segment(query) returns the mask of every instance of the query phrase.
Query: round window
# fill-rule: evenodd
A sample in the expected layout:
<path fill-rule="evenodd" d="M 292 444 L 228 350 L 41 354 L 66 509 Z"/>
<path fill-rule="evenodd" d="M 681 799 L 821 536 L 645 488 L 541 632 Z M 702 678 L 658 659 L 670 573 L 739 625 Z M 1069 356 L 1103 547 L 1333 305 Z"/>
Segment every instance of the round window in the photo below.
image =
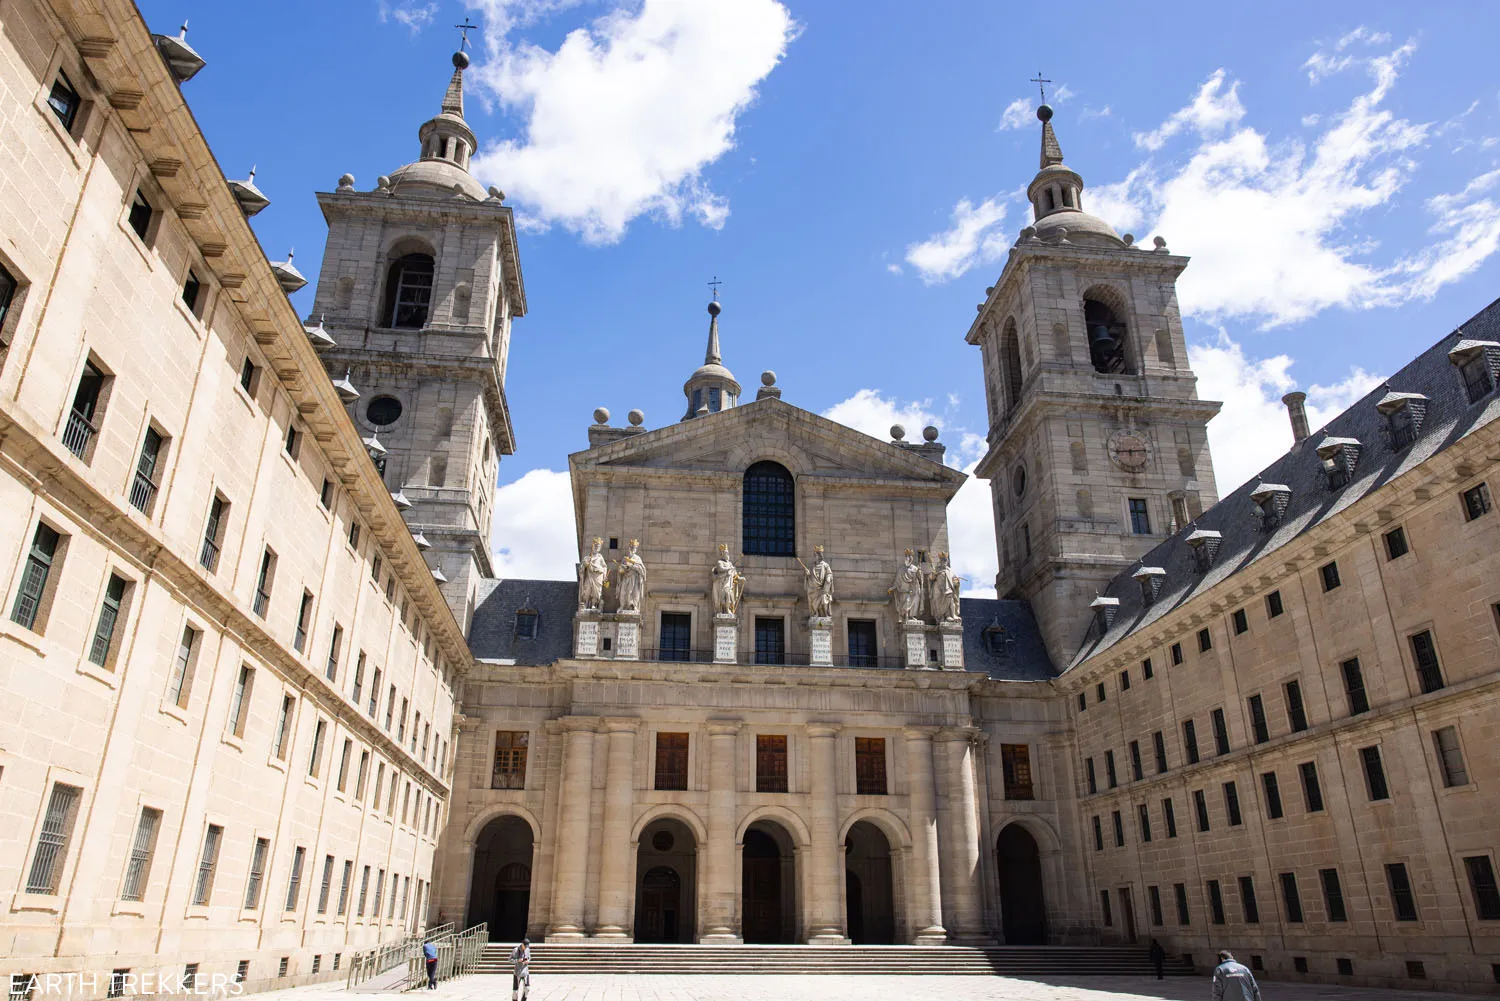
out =
<path fill-rule="evenodd" d="M 1024 466 L 1018 465 L 1015 469 L 1012 476 L 1012 486 L 1015 494 L 1019 497 L 1023 495 L 1026 487 L 1027 478 Z"/>
<path fill-rule="evenodd" d="M 366 415 L 367 420 L 372 424 L 383 427 L 392 424 L 399 419 L 403 411 L 402 403 L 390 395 L 373 398 L 367 406 Z"/>
<path fill-rule="evenodd" d="M 656 851 L 665 853 L 669 851 L 673 848 L 675 841 L 673 836 L 669 831 L 663 830 L 659 830 L 652 836 L 652 846 Z"/>

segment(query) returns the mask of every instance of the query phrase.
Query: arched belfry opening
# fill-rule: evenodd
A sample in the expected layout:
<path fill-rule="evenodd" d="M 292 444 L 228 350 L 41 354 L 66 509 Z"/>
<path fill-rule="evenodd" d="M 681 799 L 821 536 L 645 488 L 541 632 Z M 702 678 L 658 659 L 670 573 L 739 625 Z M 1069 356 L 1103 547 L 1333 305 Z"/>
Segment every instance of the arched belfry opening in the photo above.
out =
<path fill-rule="evenodd" d="M 697 844 L 692 831 L 681 821 L 671 818 L 660 818 L 641 831 L 637 859 L 634 940 L 638 943 L 672 943 L 689 944 L 695 941 L 696 885 Z"/>
<path fill-rule="evenodd" d="M 1096 371 L 1103 374 L 1135 374 L 1130 361 L 1127 341 L 1127 327 L 1117 311 L 1099 298 L 1086 297 L 1084 301 L 1084 317 L 1091 362 Z"/>
<path fill-rule="evenodd" d="M 387 272 L 381 323 L 387 327 L 401 329 L 420 329 L 426 326 L 429 319 L 435 271 L 435 260 L 431 254 L 415 250 L 392 257 Z"/>
<path fill-rule="evenodd" d="M 791 473 L 779 463 L 764 459 L 751 465 L 744 474 L 742 500 L 742 552 L 747 555 L 795 556 L 795 482 Z"/>
<path fill-rule="evenodd" d="M 1021 395 L 1023 378 L 1018 333 L 1014 318 L 1007 318 L 1002 335 L 1002 364 L 1006 403 L 1005 409 L 1007 414 L 1014 410 L 1019 404 Z"/>
<path fill-rule="evenodd" d="M 471 926 L 487 921 L 491 941 L 517 941 L 526 935 L 529 922 L 533 837 L 529 824 L 519 816 L 507 815 L 492 819 L 481 831 L 475 843 L 467 923 Z"/>
<path fill-rule="evenodd" d="M 798 942 L 794 842 L 784 827 L 774 821 L 760 820 L 752 824 L 744 834 L 742 856 L 742 933 L 745 943 L 777 944 Z"/>
<path fill-rule="evenodd" d="M 1031 945 L 1044 944 L 1046 940 L 1045 908 L 1040 851 L 1034 837 L 1018 823 L 1010 823 L 1000 833 L 997 840 L 997 865 L 1004 939 L 1006 945 Z"/>

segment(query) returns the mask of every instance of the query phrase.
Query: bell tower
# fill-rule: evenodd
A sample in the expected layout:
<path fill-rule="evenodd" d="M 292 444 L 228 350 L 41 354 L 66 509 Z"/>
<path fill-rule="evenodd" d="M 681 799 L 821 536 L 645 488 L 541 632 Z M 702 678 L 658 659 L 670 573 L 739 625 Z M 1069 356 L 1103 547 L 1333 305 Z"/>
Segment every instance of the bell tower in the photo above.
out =
<path fill-rule="evenodd" d="M 479 578 L 491 576 L 490 532 L 499 458 L 514 452 L 514 436 L 504 390 L 512 320 L 526 311 L 513 214 L 497 188 L 485 189 L 468 170 L 477 139 L 464 119 L 463 75 L 470 58 L 461 50 L 453 55 L 453 72 L 438 113 L 419 127 L 420 158 L 378 179 L 374 190 L 357 191 L 352 175 L 343 175 L 335 192 L 316 196 L 330 229 L 308 330 L 332 378 L 349 383 L 342 388 L 351 412 L 461 626 L 468 630 Z"/>
<path fill-rule="evenodd" d="M 965 339 L 981 348 L 989 418 L 988 450 L 975 473 L 990 481 L 999 560 L 996 588 L 1001 597 L 1029 599 L 1055 663 L 1071 663 L 1093 619 L 1090 604 L 1112 577 L 1217 500 L 1205 428 L 1220 404 L 1197 399 L 1174 288 L 1189 259 L 1169 253 L 1160 236 L 1152 249 L 1141 248 L 1083 209 L 1084 180 L 1065 163 L 1047 104 L 1036 111 L 1041 124 L 1040 168 L 1027 190 L 1035 221 L 1021 232 Z"/>

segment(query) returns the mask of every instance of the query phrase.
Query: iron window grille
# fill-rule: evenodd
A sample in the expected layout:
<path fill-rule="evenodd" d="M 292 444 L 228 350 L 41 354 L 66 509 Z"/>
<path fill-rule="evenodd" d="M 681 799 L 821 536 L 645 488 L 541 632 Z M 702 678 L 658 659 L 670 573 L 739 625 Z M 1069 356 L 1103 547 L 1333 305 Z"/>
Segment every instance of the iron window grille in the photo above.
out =
<path fill-rule="evenodd" d="M 1431 633 L 1426 630 L 1410 637 L 1410 641 L 1421 691 L 1425 694 L 1439 690 L 1445 686 Z"/>
<path fill-rule="evenodd" d="M 200 551 L 200 565 L 212 573 L 216 571 L 220 556 L 225 513 L 228 506 L 222 497 L 216 494 L 212 501 Z"/>
<path fill-rule="evenodd" d="M 784 793 L 788 791 L 788 762 L 787 739 L 785 735 L 771 735 L 761 734 L 756 736 L 756 791 L 764 793 Z"/>
<path fill-rule="evenodd" d="M 127 901 L 143 901 L 148 881 L 162 815 L 160 810 L 143 806 L 128 859 L 121 897 Z"/>
<path fill-rule="evenodd" d="M 220 825 L 208 825 L 199 864 L 197 870 L 192 901 L 193 906 L 205 906 L 209 904 L 214 880 L 223 830 Z"/>
<path fill-rule="evenodd" d="M 780 463 L 761 461 L 750 466 L 744 474 L 742 504 L 743 551 L 746 555 L 795 556 L 795 485 L 792 475 Z"/>
<path fill-rule="evenodd" d="M 58 889 L 81 795 L 81 789 L 59 783 L 54 783 L 37 842 L 26 884 L 26 893 L 55 895 Z"/>
<path fill-rule="evenodd" d="M 885 738 L 855 737 L 856 794 L 861 795 L 886 795 L 888 790 L 887 784 L 885 742 Z"/>
<path fill-rule="evenodd" d="M 529 740 L 529 731 L 497 731 L 491 789 L 524 789 Z"/>
<path fill-rule="evenodd" d="M 659 790 L 673 790 L 680 791 L 687 790 L 689 734 L 660 732 L 656 734 L 655 788 Z"/>

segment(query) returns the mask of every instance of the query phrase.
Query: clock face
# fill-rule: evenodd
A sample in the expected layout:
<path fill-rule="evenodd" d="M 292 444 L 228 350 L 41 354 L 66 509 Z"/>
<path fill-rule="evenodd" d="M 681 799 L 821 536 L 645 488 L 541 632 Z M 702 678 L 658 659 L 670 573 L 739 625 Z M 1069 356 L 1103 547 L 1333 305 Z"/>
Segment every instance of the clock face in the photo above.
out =
<path fill-rule="evenodd" d="M 1149 442 L 1144 436 L 1133 432 L 1118 432 L 1109 439 L 1108 447 L 1110 458 L 1120 467 L 1128 471 L 1140 471 L 1146 467 L 1150 458 Z"/>

